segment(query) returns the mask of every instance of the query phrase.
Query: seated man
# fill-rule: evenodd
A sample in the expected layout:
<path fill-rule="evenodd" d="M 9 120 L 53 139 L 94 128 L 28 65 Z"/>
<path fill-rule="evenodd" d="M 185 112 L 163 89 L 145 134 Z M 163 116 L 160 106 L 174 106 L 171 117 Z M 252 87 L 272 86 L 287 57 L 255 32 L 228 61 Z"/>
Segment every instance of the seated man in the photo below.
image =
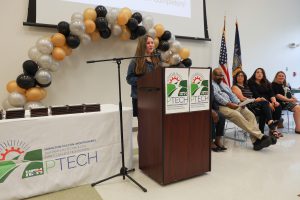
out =
<path fill-rule="evenodd" d="M 250 134 L 251 140 L 253 144 L 253 150 L 260 150 L 271 145 L 276 143 L 276 138 L 271 137 L 263 134 L 260 130 L 256 121 L 255 115 L 244 106 L 242 107 L 238 105 L 240 101 L 227 85 L 222 82 L 224 76 L 221 68 L 217 68 L 213 70 L 212 78 L 213 78 L 212 84 L 214 91 L 214 96 L 215 100 L 219 105 L 219 112 L 223 114 L 225 118 L 231 121 L 238 126 Z"/>

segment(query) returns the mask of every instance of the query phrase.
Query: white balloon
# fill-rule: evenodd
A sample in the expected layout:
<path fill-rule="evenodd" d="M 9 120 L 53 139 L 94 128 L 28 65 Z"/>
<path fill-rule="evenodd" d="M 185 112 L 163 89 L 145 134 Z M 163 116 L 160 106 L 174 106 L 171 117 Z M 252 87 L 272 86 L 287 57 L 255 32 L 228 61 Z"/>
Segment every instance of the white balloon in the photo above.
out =
<path fill-rule="evenodd" d="M 150 28 L 148 31 L 148 35 L 152 37 L 153 38 L 157 37 L 156 36 L 156 30 L 154 28 Z"/>
<path fill-rule="evenodd" d="M 72 34 L 79 36 L 85 33 L 85 26 L 83 22 L 78 20 L 74 21 L 73 20 L 70 24 L 70 30 Z"/>
<path fill-rule="evenodd" d="M 76 12 L 72 14 L 71 18 L 71 22 L 76 21 L 83 21 L 84 19 L 83 14 L 78 12 Z"/>
<path fill-rule="evenodd" d="M 106 18 L 109 24 L 115 24 L 116 22 L 119 11 L 117 8 L 113 8 L 111 9 L 110 9 L 106 16 Z"/>
<path fill-rule="evenodd" d="M 53 62 L 52 56 L 48 55 L 41 55 L 38 60 L 38 65 L 43 68 L 48 69 L 52 66 Z"/>
<path fill-rule="evenodd" d="M 143 26 L 144 26 L 147 31 L 154 26 L 154 22 L 152 16 L 145 16 L 142 21 Z"/>
<path fill-rule="evenodd" d="M 13 92 L 9 94 L 8 99 L 9 104 L 15 107 L 23 107 L 26 102 L 26 100 L 25 96 L 17 92 Z"/>
<path fill-rule="evenodd" d="M 14 108 L 13 107 L 8 101 L 8 98 L 6 98 L 2 103 L 2 107 L 6 110 L 10 108 Z"/>
<path fill-rule="evenodd" d="M 114 36 L 118 36 L 122 33 L 122 29 L 121 26 L 117 25 L 119 24 L 114 24 L 116 25 L 113 25 L 112 29 L 112 33 Z"/>
<path fill-rule="evenodd" d="M 36 48 L 38 47 L 34 46 L 30 48 L 28 52 L 28 57 L 32 60 L 36 62 L 38 61 L 38 58 L 43 54 Z"/>
<path fill-rule="evenodd" d="M 32 108 L 40 108 L 45 107 L 41 102 L 37 101 L 31 101 L 27 102 L 24 106 L 24 107 L 27 111 L 28 110 Z"/>
<path fill-rule="evenodd" d="M 47 70 L 44 69 L 40 69 L 36 72 L 35 77 L 36 81 L 41 84 L 46 85 L 50 83 L 51 83 L 52 79 L 52 77 L 51 73 Z"/>
<path fill-rule="evenodd" d="M 82 44 L 87 45 L 91 43 L 91 39 L 90 35 L 89 35 L 85 33 L 83 34 L 82 34 L 79 36 Z"/>
<path fill-rule="evenodd" d="M 170 60 L 170 64 L 173 65 L 177 65 L 181 60 L 181 56 L 180 58 L 179 54 L 176 53 L 176 54 L 171 55 Z"/>
<path fill-rule="evenodd" d="M 39 39 L 36 43 L 36 46 L 39 51 L 43 54 L 49 54 L 51 53 L 53 49 L 53 45 L 51 41 L 47 38 L 43 38 Z"/>
<path fill-rule="evenodd" d="M 176 40 L 176 39 L 174 34 L 172 32 L 171 37 L 168 41 L 170 45 L 171 44 Z"/>
<path fill-rule="evenodd" d="M 176 40 L 175 41 L 171 43 L 170 50 L 175 53 L 179 52 L 182 47 L 180 42 Z"/>
<path fill-rule="evenodd" d="M 60 63 L 58 61 L 54 61 L 53 59 L 52 65 L 48 68 L 44 68 L 47 69 L 52 72 L 55 72 L 59 70 L 60 68 Z"/>

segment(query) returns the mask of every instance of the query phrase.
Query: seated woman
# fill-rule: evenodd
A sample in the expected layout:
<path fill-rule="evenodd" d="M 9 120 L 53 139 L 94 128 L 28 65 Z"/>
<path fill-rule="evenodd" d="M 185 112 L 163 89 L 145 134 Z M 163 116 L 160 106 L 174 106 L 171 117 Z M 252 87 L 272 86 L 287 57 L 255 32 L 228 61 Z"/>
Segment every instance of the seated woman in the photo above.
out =
<path fill-rule="evenodd" d="M 272 117 L 273 119 L 278 121 L 282 121 L 281 115 L 282 111 L 281 105 L 277 102 L 274 94 L 272 88 L 271 84 L 266 77 L 266 76 L 265 72 L 263 68 L 257 68 L 251 77 L 248 81 L 248 85 L 252 93 L 254 98 L 260 98 L 258 97 L 264 98 L 269 102 L 269 106 L 273 112 L 272 113 Z M 270 132 L 276 137 L 283 137 L 283 135 L 277 130 L 275 129 Z"/>
<path fill-rule="evenodd" d="M 294 113 L 295 129 L 295 133 L 296 133 L 300 134 L 300 107 L 297 103 L 298 100 L 293 96 L 291 92 L 289 87 L 287 86 L 286 77 L 285 73 L 282 71 L 278 71 L 280 72 L 277 72 L 274 79 L 272 83 L 272 87 L 276 98 L 281 105 L 282 107 L 282 109 L 288 110 Z"/>
<path fill-rule="evenodd" d="M 266 123 L 271 131 L 275 130 L 276 127 L 279 122 L 278 120 L 273 120 L 272 117 L 272 111 L 270 107 L 269 108 L 269 103 L 266 99 L 262 97 L 257 97 L 259 98 L 255 98 L 254 102 L 249 103 L 246 105 L 249 110 L 255 114 L 255 116 L 259 116 L 259 128 L 263 134 L 265 123 Z M 246 72 L 240 71 L 236 73 L 236 74 L 233 78 L 233 83 L 232 90 L 235 95 L 239 98 L 241 102 L 245 101 L 247 99 L 253 99 L 253 95 L 247 83 L 247 77 L 245 73 Z"/>

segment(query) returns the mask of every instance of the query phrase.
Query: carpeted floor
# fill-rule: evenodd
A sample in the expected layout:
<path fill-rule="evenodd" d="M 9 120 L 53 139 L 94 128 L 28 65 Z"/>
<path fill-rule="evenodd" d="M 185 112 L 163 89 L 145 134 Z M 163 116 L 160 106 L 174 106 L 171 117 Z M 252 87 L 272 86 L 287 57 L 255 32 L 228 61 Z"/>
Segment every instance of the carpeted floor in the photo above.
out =
<path fill-rule="evenodd" d="M 29 200 L 102 200 L 97 191 L 90 185 L 84 185 L 82 186 L 81 186 L 73 188 L 60 191 L 43 195 L 30 198 L 26 199 Z"/>

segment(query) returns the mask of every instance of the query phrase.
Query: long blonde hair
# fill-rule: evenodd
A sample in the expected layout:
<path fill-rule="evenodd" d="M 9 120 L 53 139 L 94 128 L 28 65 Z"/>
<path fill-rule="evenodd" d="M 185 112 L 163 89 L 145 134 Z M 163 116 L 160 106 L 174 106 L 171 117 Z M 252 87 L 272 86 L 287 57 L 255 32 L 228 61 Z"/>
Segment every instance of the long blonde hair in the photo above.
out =
<path fill-rule="evenodd" d="M 278 71 L 275 76 L 273 82 L 278 83 L 277 78 L 277 77 L 281 72 L 285 77 L 285 78 L 283 82 L 283 86 L 287 87 L 285 86 L 287 86 L 286 78 L 286 74 L 282 71 Z"/>
<path fill-rule="evenodd" d="M 136 50 L 135 56 L 145 56 L 147 45 L 147 41 L 149 37 L 153 39 L 152 37 L 148 35 L 144 35 L 138 39 L 138 42 Z M 138 74 L 142 74 L 146 72 L 146 67 L 145 65 L 146 57 L 142 58 L 136 58 L 136 62 L 135 73 Z M 154 68 L 156 68 L 158 67 L 158 63 L 160 62 L 159 58 L 155 56 L 156 57 L 150 57 L 153 64 L 154 64 Z M 155 53 L 153 52 L 150 54 L 152 55 Z"/>

